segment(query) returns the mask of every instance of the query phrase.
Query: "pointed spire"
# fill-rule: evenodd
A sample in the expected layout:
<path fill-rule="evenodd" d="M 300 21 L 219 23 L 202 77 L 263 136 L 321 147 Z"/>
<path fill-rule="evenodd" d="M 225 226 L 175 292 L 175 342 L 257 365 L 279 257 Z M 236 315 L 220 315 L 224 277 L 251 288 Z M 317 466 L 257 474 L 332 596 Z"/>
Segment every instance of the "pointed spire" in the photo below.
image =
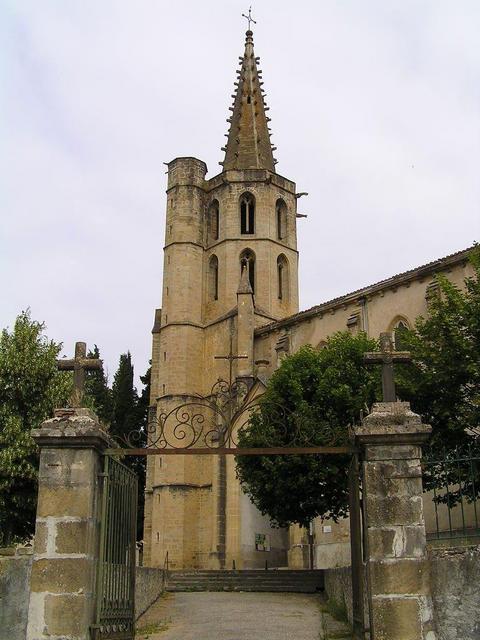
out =
<path fill-rule="evenodd" d="M 247 264 L 243 263 L 242 265 L 240 281 L 238 287 L 237 294 L 253 294 L 253 292 L 250 281 L 248 271 Z"/>
<path fill-rule="evenodd" d="M 225 148 L 225 158 L 222 164 L 224 170 L 235 169 L 266 169 L 275 172 L 275 161 L 273 156 L 268 125 L 270 119 L 265 115 L 268 108 L 265 104 L 259 76 L 262 72 L 256 67 L 259 59 L 255 57 L 253 43 L 253 32 L 249 29 L 246 33 L 245 53 L 241 61 L 241 66 L 236 84 L 237 88 L 233 104 L 231 117 L 227 120 L 230 124 L 227 144 Z"/>

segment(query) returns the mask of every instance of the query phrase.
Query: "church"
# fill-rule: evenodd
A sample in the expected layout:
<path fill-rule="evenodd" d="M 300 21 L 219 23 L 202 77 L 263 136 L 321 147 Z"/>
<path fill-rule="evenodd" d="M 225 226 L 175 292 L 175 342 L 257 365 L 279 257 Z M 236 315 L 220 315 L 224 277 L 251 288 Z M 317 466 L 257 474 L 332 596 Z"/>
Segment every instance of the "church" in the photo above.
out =
<path fill-rule="evenodd" d="M 208 180 L 206 163 L 193 157 L 178 157 L 168 163 L 167 201 L 162 300 L 162 307 L 155 312 L 152 353 L 151 405 L 157 416 L 198 395 L 207 395 L 218 378 L 229 378 L 229 363 L 223 356 L 234 353 L 243 357 L 233 361 L 233 379 L 245 381 L 259 395 L 283 357 L 309 343 L 321 349 L 329 335 L 337 331 L 364 332 L 375 338 L 382 332 L 412 326 L 416 316 L 427 314 L 430 297 L 436 293 L 435 274 L 444 273 L 458 286 L 470 272 L 467 249 L 299 312 L 298 297 L 297 201 L 303 194 L 297 192 L 295 182 L 278 174 L 270 137 L 268 110 L 258 58 L 254 52 L 253 33 L 249 28 L 236 80 L 222 171 Z M 316 568 L 348 564 L 349 545 L 347 520 L 339 523 L 315 522 L 311 537 L 297 527 L 276 530 L 242 492 L 235 473 L 234 456 L 162 455 L 148 457 L 144 530 L 144 565 L 163 566 L 168 553 L 170 569 L 208 569 L 281 567 L 308 568 L 312 542 Z"/>

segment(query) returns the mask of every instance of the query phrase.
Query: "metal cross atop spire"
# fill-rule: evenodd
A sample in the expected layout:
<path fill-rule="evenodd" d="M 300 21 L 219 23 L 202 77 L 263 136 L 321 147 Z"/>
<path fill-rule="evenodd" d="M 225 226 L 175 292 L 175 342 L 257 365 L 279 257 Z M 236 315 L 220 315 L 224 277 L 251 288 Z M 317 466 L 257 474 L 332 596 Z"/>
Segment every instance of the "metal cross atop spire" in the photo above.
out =
<path fill-rule="evenodd" d="M 252 18 L 251 13 L 251 5 L 249 8 L 248 15 L 242 13 L 242 17 L 246 18 L 248 22 L 248 30 L 252 29 L 251 28 L 251 25 L 252 21 L 255 25 L 256 23 L 256 21 Z"/>

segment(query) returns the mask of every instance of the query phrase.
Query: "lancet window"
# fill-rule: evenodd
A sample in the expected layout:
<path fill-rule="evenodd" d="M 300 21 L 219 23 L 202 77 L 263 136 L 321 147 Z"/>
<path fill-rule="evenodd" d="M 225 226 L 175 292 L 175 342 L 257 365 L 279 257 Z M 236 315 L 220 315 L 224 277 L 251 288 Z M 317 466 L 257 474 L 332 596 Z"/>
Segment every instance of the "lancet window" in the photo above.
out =
<path fill-rule="evenodd" d="M 287 299 L 288 295 L 288 262 L 285 256 L 282 254 L 277 257 L 277 279 L 278 295 L 278 299 L 283 301 Z"/>
<path fill-rule="evenodd" d="M 209 296 L 211 300 L 218 300 L 218 278 L 219 272 L 218 259 L 216 255 L 212 255 L 209 262 Z"/>
<path fill-rule="evenodd" d="M 219 204 L 217 200 L 214 200 L 210 205 L 208 211 L 208 218 L 207 222 L 208 228 L 208 240 L 211 242 L 219 239 L 219 235 L 220 218 L 219 211 Z"/>
<path fill-rule="evenodd" d="M 287 217 L 287 208 L 285 203 L 283 200 L 279 199 L 276 204 L 276 214 L 277 234 L 277 238 L 281 240 L 286 237 Z"/>
<path fill-rule="evenodd" d="M 255 199 L 253 195 L 249 193 L 244 193 L 240 199 L 240 218 L 241 234 L 255 234 Z"/>

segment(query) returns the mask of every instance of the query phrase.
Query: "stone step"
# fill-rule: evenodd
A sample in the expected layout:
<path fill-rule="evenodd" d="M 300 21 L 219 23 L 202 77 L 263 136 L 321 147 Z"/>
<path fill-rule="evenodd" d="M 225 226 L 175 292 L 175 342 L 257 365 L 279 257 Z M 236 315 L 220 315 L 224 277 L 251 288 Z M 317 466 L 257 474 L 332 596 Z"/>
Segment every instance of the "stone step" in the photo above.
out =
<path fill-rule="evenodd" d="M 203 570 L 193 571 L 173 571 L 169 573 L 167 584 L 167 591 L 240 591 L 313 593 L 323 589 L 323 571 L 319 570 L 312 571 L 306 570 L 261 570 L 227 571 Z"/>

